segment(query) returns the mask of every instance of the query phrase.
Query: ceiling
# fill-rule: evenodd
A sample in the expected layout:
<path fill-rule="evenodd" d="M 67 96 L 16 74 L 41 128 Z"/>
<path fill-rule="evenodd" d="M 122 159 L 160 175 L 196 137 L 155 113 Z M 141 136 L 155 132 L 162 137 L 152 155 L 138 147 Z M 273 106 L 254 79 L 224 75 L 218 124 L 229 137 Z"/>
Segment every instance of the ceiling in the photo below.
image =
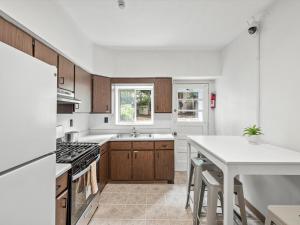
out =
<path fill-rule="evenodd" d="M 197 50 L 218 49 L 222 48 L 230 42 L 247 27 L 246 21 L 269 6 L 274 0 L 125 0 L 127 6 L 123 10 L 118 7 L 117 0 L 56 0 L 63 9 L 72 19 L 81 31 L 92 41 L 96 44 L 103 46 L 115 48 L 134 49 L 183 49 L 187 50 L 195 49 Z"/>

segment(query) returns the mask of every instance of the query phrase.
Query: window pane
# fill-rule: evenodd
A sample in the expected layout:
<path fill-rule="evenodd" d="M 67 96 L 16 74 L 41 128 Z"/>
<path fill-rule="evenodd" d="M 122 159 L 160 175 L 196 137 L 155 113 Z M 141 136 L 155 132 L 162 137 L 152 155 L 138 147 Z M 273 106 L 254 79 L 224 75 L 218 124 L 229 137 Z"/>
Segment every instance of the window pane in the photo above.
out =
<path fill-rule="evenodd" d="M 198 110 L 198 101 L 196 100 L 179 100 L 178 105 L 178 110 Z"/>
<path fill-rule="evenodd" d="M 178 114 L 178 120 L 183 121 L 203 121 L 203 112 L 195 111 L 179 111 Z"/>
<path fill-rule="evenodd" d="M 133 122 L 135 119 L 135 90 L 131 90 L 130 89 L 126 90 L 121 90 L 119 91 L 120 101 L 120 121 L 123 122 Z"/>
<path fill-rule="evenodd" d="M 136 97 L 137 105 L 136 112 L 137 118 L 136 118 L 138 122 L 145 121 L 151 121 L 151 91 L 149 90 L 137 90 L 136 93 Z"/>
<path fill-rule="evenodd" d="M 183 91 L 185 92 L 178 92 L 178 99 L 198 99 L 199 97 L 199 93 L 197 92 Z"/>

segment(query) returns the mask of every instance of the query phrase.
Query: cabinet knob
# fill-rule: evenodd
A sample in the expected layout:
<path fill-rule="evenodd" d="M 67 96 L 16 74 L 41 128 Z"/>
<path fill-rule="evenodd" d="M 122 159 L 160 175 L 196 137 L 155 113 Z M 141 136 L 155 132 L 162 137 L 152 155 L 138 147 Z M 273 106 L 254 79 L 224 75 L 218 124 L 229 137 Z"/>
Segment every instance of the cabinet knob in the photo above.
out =
<path fill-rule="evenodd" d="M 67 198 L 63 198 L 62 207 L 63 208 L 67 208 Z"/>

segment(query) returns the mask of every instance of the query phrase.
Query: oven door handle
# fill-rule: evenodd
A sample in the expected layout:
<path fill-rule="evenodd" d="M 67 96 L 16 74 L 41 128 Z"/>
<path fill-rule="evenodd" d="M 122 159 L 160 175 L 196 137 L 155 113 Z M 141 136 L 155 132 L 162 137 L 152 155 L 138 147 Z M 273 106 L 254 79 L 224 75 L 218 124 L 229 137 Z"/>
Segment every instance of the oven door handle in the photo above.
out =
<path fill-rule="evenodd" d="M 88 172 L 91 168 L 90 164 L 89 166 L 77 174 L 73 175 L 72 177 L 72 181 L 76 180 L 77 179 Z M 95 159 L 96 163 L 100 160 L 100 155 L 98 155 L 96 161 Z"/>

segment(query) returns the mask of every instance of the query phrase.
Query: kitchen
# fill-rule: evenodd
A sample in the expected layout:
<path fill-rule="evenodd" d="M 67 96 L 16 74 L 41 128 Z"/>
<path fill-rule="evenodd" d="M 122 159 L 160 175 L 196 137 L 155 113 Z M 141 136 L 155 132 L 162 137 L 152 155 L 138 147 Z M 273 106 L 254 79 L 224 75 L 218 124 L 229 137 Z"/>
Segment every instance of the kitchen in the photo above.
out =
<path fill-rule="evenodd" d="M 297 125 L 299 121 L 298 84 L 299 32 L 299 4 L 296 0 L 228 1 L 187 0 L 145 1 L 126 0 L 96 1 L 44 0 L 40 1 L 0 0 L 1 93 L 3 97 L 1 117 L 1 140 L 2 144 L 0 171 L 0 224 L 79 224 L 220 224 L 299 224 L 300 202 L 299 193 L 300 158 Z M 216 183 L 219 188 L 216 195 L 208 195 Z M 213 168 L 205 170 L 198 162 Z M 247 135 L 254 131 L 262 135 Z M 237 197 L 233 202 L 233 192 Z"/>

